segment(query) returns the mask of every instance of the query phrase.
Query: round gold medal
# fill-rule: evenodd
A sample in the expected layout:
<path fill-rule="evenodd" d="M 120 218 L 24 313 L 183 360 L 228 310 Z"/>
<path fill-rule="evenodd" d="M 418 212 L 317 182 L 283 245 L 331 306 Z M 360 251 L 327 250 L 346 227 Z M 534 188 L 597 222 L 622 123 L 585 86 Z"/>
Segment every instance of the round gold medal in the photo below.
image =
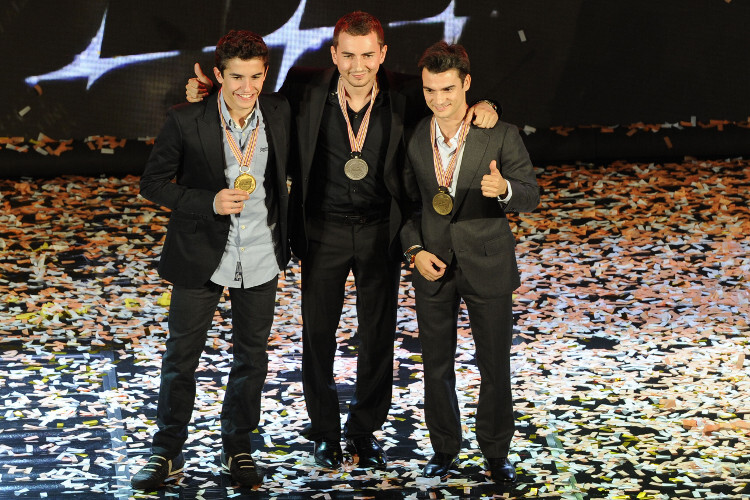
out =
<path fill-rule="evenodd" d="M 255 190 L 256 186 L 256 182 L 255 178 L 251 175 L 246 173 L 243 173 L 235 179 L 234 188 L 243 190 L 250 194 Z"/>
<path fill-rule="evenodd" d="M 449 193 L 448 188 L 444 186 L 440 186 L 437 194 L 433 197 L 432 204 L 434 211 L 440 215 L 447 215 L 451 213 L 453 206 L 453 198 Z"/>
<path fill-rule="evenodd" d="M 359 157 L 354 157 L 349 160 L 345 163 L 344 170 L 345 174 L 349 179 L 357 181 L 362 179 L 367 176 L 368 170 L 368 165 L 365 160 Z"/>

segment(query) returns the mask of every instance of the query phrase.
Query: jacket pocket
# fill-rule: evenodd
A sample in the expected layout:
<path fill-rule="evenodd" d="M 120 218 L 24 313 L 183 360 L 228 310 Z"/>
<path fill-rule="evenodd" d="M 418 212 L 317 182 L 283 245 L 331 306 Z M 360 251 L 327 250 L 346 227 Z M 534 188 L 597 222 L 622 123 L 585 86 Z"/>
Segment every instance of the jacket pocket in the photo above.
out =
<path fill-rule="evenodd" d="M 504 251 L 511 250 L 515 247 L 515 241 L 512 235 L 504 235 L 494 239 L 486 241 L 484 244 L 485 255 L 488 256 L 495 255 Z"/>

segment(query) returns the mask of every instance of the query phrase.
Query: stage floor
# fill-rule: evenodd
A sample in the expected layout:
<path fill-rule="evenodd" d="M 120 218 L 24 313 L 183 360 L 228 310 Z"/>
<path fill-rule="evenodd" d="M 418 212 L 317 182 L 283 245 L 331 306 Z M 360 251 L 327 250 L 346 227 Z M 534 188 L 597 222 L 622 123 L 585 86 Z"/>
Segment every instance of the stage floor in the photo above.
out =
<path fill-rule="evenodd" d="M 198 392 L 183 474 L 161 491 L 146 494 L 130 491 L 130 478 L 146 459 L 153 431 L 161 355 L 164 347 L 169 289 L 154 272 L 167 219 L 164 211 L 138 197 L 138 177 L 71 177 L 0 180 L 0 327 L 0 498 L 431 498 L 498 496 L 502 498 L 750 498 L 750 386 L 748 352 L 750 300 L 750 161 L 729 160 L 667 164 L 574 165 L 537 168 L 543 203 L 535 213 L 509 216 L 518 238 L 517 254 L 523 277 L 515 299 L 516 325 L 513 352 L 514 392 L 517 426 L 511 452 L 521 479 L 512 487 L 496 486 L 485 477 L 473 430 L 479 380 L 467 316 L 462 314 L 456 367 L 465 438 L 459 473 L 439 484 L 418 477 L 431 451 L 423 420 L 421 363 L 410 274 L 403 271 L 394 373 L 396 378 L 389 422 L 379 435 L 391 458 L 387 471 L 363 471 L 350 462 L 336 473 L 315 469 L 311 457 L 312 445 L 298 434 L 307 422 L 300 377 L 299 265 L 294 261 L 279 284 L 277 315 L 269 347 L 270 364 L 254 454 L 266 477 L 256 490 L 237 489 L 220 472 L 219 410 L 232 356 L 228 301 L 221 301 L 197 375 Z M 358 340 L 352 281 L 340 327 L 336 371 L 343 412 L 351 393 Z"/>

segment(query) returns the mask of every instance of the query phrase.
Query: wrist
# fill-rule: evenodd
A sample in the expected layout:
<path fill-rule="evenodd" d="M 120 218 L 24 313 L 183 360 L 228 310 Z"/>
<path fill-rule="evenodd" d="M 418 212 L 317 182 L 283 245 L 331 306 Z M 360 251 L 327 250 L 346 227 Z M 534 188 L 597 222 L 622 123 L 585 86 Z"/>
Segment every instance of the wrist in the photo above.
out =
<path fill-rule="evenodd" d="M 496 113 L 497 111 L 497 105 L 491 101 L 487 100 L 488 99 L 484 99 L 477 102 L 480 103 L 485 103 L 489 105 Z"/>
<path fill-rule="evenodd" d="M 404 259 L 409 265 L 413 264 L 416 256 L 419 252 L 423 250 L 423 247 L 420 245 L 413 245 L 407 249 L 404 253 Z"/>

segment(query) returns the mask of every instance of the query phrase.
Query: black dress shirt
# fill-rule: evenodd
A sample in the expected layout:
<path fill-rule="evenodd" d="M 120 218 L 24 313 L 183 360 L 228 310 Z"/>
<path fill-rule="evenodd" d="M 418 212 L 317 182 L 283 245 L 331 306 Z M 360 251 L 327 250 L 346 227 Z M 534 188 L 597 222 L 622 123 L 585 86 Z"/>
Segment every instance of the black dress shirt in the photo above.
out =
<path fill-rule="evenodd" d="M 390 130 L 391 115 L 387 84 L 378 79 L 379 91 L 374 103 L 361 157 L 368 165 L 367 176 L 360 180 L 351 180 L 344 174 L 344 166 L 351 157 L 351 148 L 348 136 L 347 126 L 340 107 L 337 90 L 339 74 L 335 72 L 329 87 L 328 97 L 324 109 L 311 173 L 309 205 L 313 214 L 368 215 L 387 214 L 390 206 L 390 196 L 383 179 L 384 165 Z M 355 112 L 346 105 L 353 132 L 356 136 L 369 104 Z"/>

